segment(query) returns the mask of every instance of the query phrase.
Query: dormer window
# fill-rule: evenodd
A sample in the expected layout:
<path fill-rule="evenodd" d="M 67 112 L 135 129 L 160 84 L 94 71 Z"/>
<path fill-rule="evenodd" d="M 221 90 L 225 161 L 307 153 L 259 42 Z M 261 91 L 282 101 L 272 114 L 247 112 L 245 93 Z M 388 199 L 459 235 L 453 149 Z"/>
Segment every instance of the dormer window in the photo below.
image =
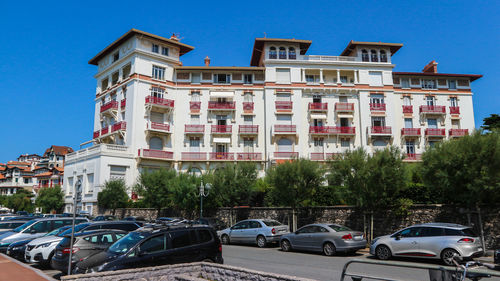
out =
<path fill-rule="evenodd" d="M 286 56 L 286 49 L 284 47 L 280 47 L 279 50 L 279 59 L 284 59 L 288 58 Z"/>
<path fill-rule="evenodd" d="M 365 62 L 369 62 L 369 55 L 367 51 L 368 50 L 362 50 L 362 61 Z"/>
<path fill-rule="evenodd" d="M 296 59 L 296 55 L 295 48 L 291 47 L 290 47 L 288 53 L 288 58 L 291 59 Z"/>
<path fill-rule="evenodd" d="M 152 44 L 152 52 L 155 53 L 159 53 L 159 45 L 156 44 Z"/>
<path fill-rule="evenodd" d="M 162 55 L 167 56 L 169 55 L 169 49 L 165 47 L 162 47 Z"/>
<path fill-rule="evenodd" d="M 374 62 L 378 62 L 378 58 L 377 51 L 375 50 L 371 50 L 371 61 Z"/>
<path fill-rule="evenodd" d="M 118 61 L 119 57 L 119 52 L 116 52 L 113 56 L 113 62 L 114 62 Z"/>
<path fill-rule="evenodd" d="M 275 47 L 271 47 L 269 53 L 269 59 L 277 59 L 277 54 L 276 49 Z"/>
<path fill-rule="evenodd" d="M 422 82 L 422 88 L 427 89 L 436 89 L 436 81 L 434 80 L 427 79 L 423 79 Z"/>
<path fill-rule="evenodd" d="M 244 84 L 252 84 L 253 82 L 253 78 L 252 76 L 254 75 L 250 74 L 244 74 Z"/>
<path fill-rule="evenodd" d="M 380 61 L 383 62 L 387 62 L 387 55 L 385 51 L 383 50 L 381 50 L 380 53 Z"/>
<path fill-rule="evenodd" d="M 214 74 L 214 83 L 217 84 L 230 84 L 231 79 L 229 78 L 231 77 L 230 74 Z"/>

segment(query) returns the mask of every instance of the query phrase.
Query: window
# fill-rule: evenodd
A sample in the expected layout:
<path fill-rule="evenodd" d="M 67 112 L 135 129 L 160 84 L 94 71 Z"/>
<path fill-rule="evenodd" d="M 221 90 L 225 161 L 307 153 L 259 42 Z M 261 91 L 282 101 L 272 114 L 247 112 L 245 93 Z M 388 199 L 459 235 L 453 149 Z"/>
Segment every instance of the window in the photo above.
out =
<path fill-rule="evenodd" d="M 455 80 L 449 80 L 448 83 L 449 89 L 457 89 L 457 85 Z"/>
<path fill-rule="evenodd" d="M 28 230 L 27 233 L 45 233 L 50 231 L 50 221 L 40 221 L 31 226 Z"/>
<path fill-rule="evenodd" d="M 387 55 L 385 51 L 383 50 L 381 50 L 380 53 L 380 61 L 383 62 L 387 62 Z"/>
<path fill-rule="evenodd" d="M 190 152 L 199 152 L 200 150 L 200 138 L 198 137 L 191 137 L 189 141 L 190 147 Z"/>
<path fill-rule="evenodd" d="M 112 85 L 114 85 L 118 83 L 119 77 L 119 73 L 118 71 L 112 74 Z"/>
<path fill-rule="evenodd" d="M 282 84 L 290 84 L 290 69 L 276 69 L 276 75 L 277 83 Z"/>
<path fill-rule="evenodd" d="M 297 231 L 297 233 L 314 233 L 315 227 L 313 226 L 306 226 L 302 228 Z"/>
<path fill-rule="evenodd" d="M 116 166 L 112 165 L 111 167 L 110 165 L 110 180 L 123 180 L 125 179 L 126 171 L 127 167 L 123 166 Z"/>
<path fill-rule="evenodd" d="M 450 100 L 450 106 L 453 107 L 457 107 L 458 105 L 457 97 L 451 97 Z"/>
<path fill-rule="evenodd" d="M 118 61 L 119 57 L 119 52 L 115 52 L 117 53 L 113 54 L 113 62 L 114 62 Z"/>
<path fill-rule="evenodd" d="M 413 128 L 412 118 L 406 118 L 404 119 L 405 121 L 405 128 Z"/>
<path fill-rule="evenodd" d="M 249 228 L 249 223 L 248 221 L 245 221 L 238 223 L 231 228 L 233 229 L 245 229 Z"/>
<path fill-rule="evenodd" d="M 260 223 L 256 221 L 250 221 L 249 224 L 249 228 L 260 228 L 262 227 Z"/>
<path fill-rule="evenodd" d="M 269 59 L 275 59 L 277 58 L 277 54 L 276 49 L 275 47 L 271 47 L 269 51 Z"/>
<path fill-rule="evenodd" d="M 254 150 L 254 139 L 252 138 L 244 138 L 243 142 L 244 144 L 244 152 L 247 153 L 252 153 Z"/>
<path fill-rule="evenodd" d="M 156 123 L 164 123 L 164 113 L 160 112 L 158 112 L 152 111 L 150 114 L 150 121 Z"/>
<path fill-rule="evenodd" d="M 163 148 L 163 142 L 161 138 L 157 137 L 151 137 L 149 141 L 149 148 L 155 150 L 162 150 Z"/>
<path fill-rule="evenodd" d="M 164 90 L 164 89 L 157 87 L 152 87 L 151 90 L 151 96 L 155 97 L 156 98 L 163 98 Z"/>
<path fill-rule="evenodd" d="M 159 46 L 156 44 L 152 44 L 152 52 L 155 53 L 159 53 Z"/>
<path fill-rule="evenodd" d="M 426 121 L 428 121 L 428 128 L 435 129 L 437 129 L 438 128 L 437 123 L 437 119 L 430 118 Z"/>
<path fill-rule="evenodd" d="M 159 252 L 165 250 L 166 246 L 165 235 L 159 235 L 161 236 L 156 236 L 149 239 L 140 245 L 140 249 L 141 253 L 146 253 L 146 254 Z"/>
<path fill-rule="evenodd" d="M 314 146 L 317 147 L 323 147 L 324 142 L 323 139 L 324 138 L 315 138 L 314 141 Z"/>
<path fill-rule="evenodd" d="M 253 82 L 253 78 L 252 74 L 244 74 L 244 84 L 252 84 Z"/>
<path fill-rule="evenodd" d="M 341 141 L 341 147 L 344 148 L 349 148 L 350 146 L 350 139 L 344 138 L 342 138 Z"/>
<path fill-rule="evenodd" d="M 167 56 L 169 55 L 169 49 L 165 47 L 162 47 L 162 55 Z"/>
<path fill-rule="evenodd" d="M 382 80 L 382 72 L 378 71 L 369 71 L 369 85 L 372 86 L 381 86 L 383 85 Z"/>
<path fill-rule="evenodd" d="M 288 51 L 288 58 L 291 59 L 296 59 L 296 55 L 295 48 L 291 47 L 290 47 Z"/>
<path fill-rule="evenodd" d="M 385 127 L 385 117 L 372 117 L 372 126 L 375 127 Z"/>
<path fill-rule="evenodd" d="M 29 178 L 24 178 L 24 184 L 28 184 L 29 182 Z"/>
<path fill-rule="evenodd" d="M 437 141 L 428 141 L 428 146 L 431 148 L 435 147 L 435 146 L 437 143 Z"/>
<path fill-rule="evenodd" d="M 367 51 L 366 50 L 362 50 L 362 61 L 365 62 L 369 62 L 369 56 Z"/>
<path fill-rule="evenodd" d="M 200 229 L 202 230 L 198 230 L 199 243 L 203 243 L 208 242 L 212 240 L 212 236 L 210 232 L 211 231 L 209 231 L 205 229 Z"/>
<path fill-rule="evenodd" d="M 109 82 L 108 78 L 106 78 L 102 80 L 101 83 L 101 90 L 106 90 L 108 87 Z"/>
<path fill-rule="evenodd" d="M 154 79 L 163 80 L 164 80 L 165 70 L 165 69 L 166 68 L 153 65 L 152 70 L 152 75 Z"/>
<path fill-rule="evenodd" d="M 123 66 L 122 73 L 122 80 L 123 80 L 129 77 L 131 73 L 131 64 L 127 64 L 124 68 Z"/>
<path fill-rule="evenodd" d="M 192 92 L 191 95 L 191 101 L 195 102 L 199 102 L 200 100 L 200 92 Z"/>
<path fill-rule="evenodd" d="M 399 235 L 404 238 L 417 237 L 421 235 L 421 229 L 423 228 L 417 227 L 412 227 L 407 229 L 406 229 L 399 232 L 397 235 Z"/>
<path fill-rule="evenodd" d="M 410 96 L 404 96 L 403 99 L 403 105 L 407 106 L 411 106 L 411 100 Z"/>
<path fill-rule="evenodd" d="M 422 88 L 427 89 L 436 89 L 436 81 L 434 80 L 427 79 L 423 79 L 422 82 Z"/>
<path fill-rule="evenodd" d="M 219 84 L 230 84 L 231 82 L 230 74 L 214 74 L 214 83 Z"/>
<path fill-rule="evenodd" d="M 377 139 L 373 141 L 373 145 L 375 148 L 376 149 L 382 149 L 386 147 L 387 145 L 387 141 L 383 139 Z"/>
<path fill-rule="evenodd" d="M 92 172 L 91 174 L 87 174 L 87 193 L 89 193 L 93 192 L 94 182 L 94 176 Z"/>
<path fill-rule="evenodd" d="M 281 138 L 278 142 L 278 151 L 281 152 L 292 152 L 293 150 L 293 142 L 289 139 L 285 138 Z"/>
<path fill-rule="evenodd" d="M 253 94 L 250 92 L 245 92 L 244 95 L 244 102 L 253 102 Z"/>
<path fill-rule="evenodd" d="M 279 50 L 279 59 L 286 59 L 287 57 L 286 53 L 286 49 L 284 47 L 280 47 Z"/>
<path fill-rule="evenodd" d="M 460 120 L 452 120 L 452 129 L 460 129 Z"/>
<path fill-rule="evenodd" d="M 346 76 L 340 76 L 340 82 L 343 83 L 348 83 L 348 77 Z"/>
<path fill-rule="evenodd" d="M 201 83 L 201 74 L 199 73 L 192 73 L 191 76 L 191 83 L 197 84 Z"/>
<path fill-rule="evenodd" d="M 409 79 L 407 78 L 401 78 L 401 87 L 404 88 L 410 88 L 410 86 Z"/>
<path fill-rule="evenodd" d="M 319 83 L 320 81 L 319 75 L 305 75 L 306 81 L 308 83 Z"/>
<path fill-rule="evenodd" d="M 374 62 L 378 62 L 378 58 L 377 51 L 375 50 L 371 50 L 371 61 Z"/>
<path fill-rule="evenodd" d="M 384 104 L 384 95 L 382 94 L 373 94 L 371 95 L 370 96 L 370 102 L 373 104 Z"/>
<path fill-rule="evenodd" d="M 434 106 L 435 104 L 435 98 L 432 96 L 427 96 L 426 99 L 426 104 L 429 106 Z"/>
<path fill-rule="evenodd" d="M 244 124 L 247 125 L 252 125 L 253 123 L 253 116 L 249 115 L 245 115 L 243 119 L 244 119 Z"/>
<path fill-rule="evenodd" d="M 191 119 L 190 124 L 191 124 L 195 125 L 200 124 L 200 116 L 198 115 L 191 115 Z"/>
<path fill-rule="evenodd" d="M 415 154 L 415 142 L 413 141 L 408 140 L 407 142 L 406 140 L 406 153 L 409 154 Z"/>

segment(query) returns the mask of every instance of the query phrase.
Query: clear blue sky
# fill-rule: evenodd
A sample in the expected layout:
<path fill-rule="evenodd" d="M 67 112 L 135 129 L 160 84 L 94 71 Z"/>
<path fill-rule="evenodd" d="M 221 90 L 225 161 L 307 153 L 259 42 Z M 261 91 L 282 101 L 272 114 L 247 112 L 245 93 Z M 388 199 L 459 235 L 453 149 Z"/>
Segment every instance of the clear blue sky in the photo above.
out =
<path fill-rule="evenodd" d="M 0 1 L 2 35 L 0 41 L 0 113 L 2 118 L 0 134 L 0 163 L 15 159 L 22 153 L 41 153 L 52 144 L 70 146 L 78 150 L 79 144 L 92 138 L 96 66 L 86 64 L 94 55 L 131 28 L 169 37 L 172 32 L 180 33 L 184 43 L 195 46 L 195 50 L 182 57 L 184 65 L 202 65 L 205 55 L 211 56 L 213 66 L 249 66 L 254 37 L 280 37 L 313 40 L 309 54 L 338 55 L 350 40 L 394 42 L 403 43 L 404 47 L 393 57 L 397 71 L 421 71 L 424 65 L 434 59 L 439 63 L 438 72 L 480 74 L 485 76 L 473 83 L 475 119 L 476 127 L 481 126 L 483 118 L 493 113 L 500 113 L 499 69 L 500 57 L 500 1 L 271 1 L 262 1 L 63 1 Z"/>

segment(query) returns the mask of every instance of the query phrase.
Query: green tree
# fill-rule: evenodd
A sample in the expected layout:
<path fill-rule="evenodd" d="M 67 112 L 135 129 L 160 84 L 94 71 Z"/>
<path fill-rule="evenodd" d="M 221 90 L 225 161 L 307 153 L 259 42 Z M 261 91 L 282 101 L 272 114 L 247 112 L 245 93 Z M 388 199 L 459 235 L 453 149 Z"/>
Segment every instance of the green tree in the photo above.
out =
<path fill-rule="evenodd" d="M 158 169 L 160 170 L 149 171 L 145 171 L 139 175 L 138 183 L 134 186 L 134 190 L 138 193 L 138 195 L 142 196 L 142 200 L 147 207 L 154 208 L 159 211 L 163 208 L 171 207 L 172 197 L 171 189 L 169 187 L 176 178 L 177 174 L 175 170 Z"/>
<path fill-rule="evenodd" d="M 126 186 L 124 180 L 113 180 L 105 182 L 103 190 L 98 193 L 98 206 L 104 208 L 113 210 L 113 216 L 117 208 L 122 208 L 126 207 L 129 199 L 128 195 L 126 191 Z"/>
<path fill-rule="evenodd" d="M 14 209 L 14 211 L 22 211 L 33 212 L 34 208 L 34 206 L 31 200 L 32 196 L 34 195 L 30 192 L 26 190 L 22 189 L 18 189 L 15 194 L 8 196 L 7 202 L 6 205 L 7 208 Z"/>
<path fill-rule="evenodd" d="M 500 129 L 500 116 L 497 114 L 491 114 L 490 116 L 483 119 L 483 126 L 480 127 L 484 129 L 486 130 L 491 131 L 492 131 L 496 129 Z"/>
<path fill-rule="evenodd" d="M 248 162 L 239 162 L 241 163 L 233 164 L 229 163 L 215 170 L 210 177 L 210 181 L 213 186 L 213 190 L 211 191 L 214 195 L 217 205 L 224 207 L 241 206 L 245 205 L 246 206 L 250 205 L 253 196 L 255 192 L 255 188 L 257 179 L 257 167 L 254 163 Z"/>
<path fill-rule="evenodd" d="M 179 173 L 175 179 L 171 181 L 170 189 L 172 202 L 172 207 L 181 210 L 195 212 L 199 211 L 199 194 L 198 196 L 200 182 L 202 178 L 191 174 Z M 191 215 L 195 215 L 194 213 Z"/>
<path fill-rule="evenodd" d="M 63 199 L 64 195 L 62 190 L 60 186 L 51 187 L 41 188 L 38 192 L 38 194 L 35 201 L 35 205 L 42 208 L 42 212 L 49 213 L 53 211 L 58 212 L 62 211 L 64 205 L 64 201 Z"/>
<path fill-rule="evenodd" d="M 423 160 L 422 171 L 424 183 L 430 188 L 441 189 L 443 203 L 457 204 L 464 205 L 471 208 L 483 203 L 497 203 L 500 198 L 500 131 L 495 131 L 484 135 L 477 131 L 472 134 L 459 139 L 444 142 L 431 149 L 427 150 L 422 157 Z"/>

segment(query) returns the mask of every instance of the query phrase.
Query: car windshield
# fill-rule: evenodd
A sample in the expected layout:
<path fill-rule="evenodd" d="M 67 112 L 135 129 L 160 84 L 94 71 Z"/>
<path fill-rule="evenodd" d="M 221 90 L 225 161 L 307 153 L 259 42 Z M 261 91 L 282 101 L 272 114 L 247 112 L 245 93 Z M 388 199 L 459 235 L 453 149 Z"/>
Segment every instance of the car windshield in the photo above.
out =
<path fill-rule="evenodd" d="M 37 220 L 31 220 L 27 222 L 16 228 L 11 231 L 15 232 L 19 232 L 18 233 L 20 232 L 35 222 Z"/>
<path fill-rule="evenodd" d="M 75 225 L 75 232 L 79 232 L 80 231 L 87 226 L 91 224 L 89 223 L 80 223 L 82 224 Z M 65 237 L 63 236 L 67 235 L 71 234 L 72 228 L 73 227 L 69 227 L 69 228 L 62 232 L 57 235 L 59 237 Z"/>
<path fill-rule="evenodd" d="M 346 231 L 351 231 L 351 229 L 345 226 L 337 225 L 332 225 L 334 224 L 328 226 L 337 232 Z"/>
<path fill-rule="evenodd" d="M 122 254 L 127 252 L 133 247 L 140 241 L 146 237 L 143 233 L 137 232 L 131 232 L 125 236 L 112 245 L 108 248 L 108 252 L 115 254 Z"/>
<path fill-rule="evenodd" d="M 271 227 L 274 226 L 278 226 L 283 225 L 279 222 L 274 220 L 263 220 L 263 223 L 267 226 Z"/>
<path fill-rule="evenodd" d="M 54 236 L 65 231 L 69 228 L 71 227 L 69 226 L 65 226 L 61 227 L 50 232 L 45 235 L 46 236 L 50 236 L 54 235 Z"/>

